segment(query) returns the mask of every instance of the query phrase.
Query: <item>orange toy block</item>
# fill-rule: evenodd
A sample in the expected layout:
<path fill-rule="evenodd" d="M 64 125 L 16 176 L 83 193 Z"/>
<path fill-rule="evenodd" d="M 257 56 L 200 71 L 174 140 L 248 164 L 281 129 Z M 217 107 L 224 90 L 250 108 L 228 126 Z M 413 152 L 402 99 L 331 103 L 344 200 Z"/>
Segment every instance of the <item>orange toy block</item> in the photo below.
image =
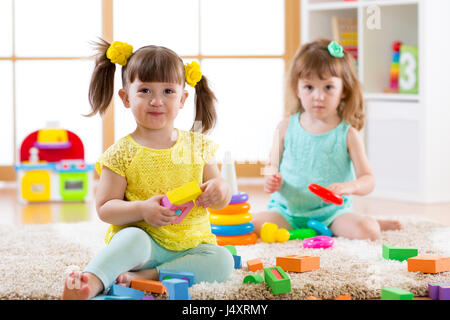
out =
<path fill-rule="evenodd" d="M 302 256 L 294 254 L 295 255 L 290 255 L 282 257 L 276 257 L 276 265 L 281 267 L 284 271 L 299 272 L 304 272 L 309 271 L 316 270 L 320 268 L 320 257 L 316 256 Z"/>
<path fill-rule="evenodd" d="M 263 264 L 259 258 L 254 258 L 256 259 L 248 260 L 247 263 L 248 269 L 251 271 L 263 270 Z"/>
<path fill-rule="evenodd" d="M 313 297 L 315 296 L 311 296 L 306 299 L 307 300 L 323 300 L 321 298 Z"/>
<path fill-rule="evenodd" d="M 352 300 L 351 297 L 352 296 L 348 294 L 346 295 L 342 295 L 335 298 L 335 300 Z"/>
<path fill-rule="evenodd" d="M 408 272 L 417 272 L 417 271 L 425 273 L 437 273 L 441 272 L 450 271 L 450 257 L 443 257 L 427 255 L 421 255 L 407 259 L 408 267 Z"/>
<path fill-rule="evenodd" d="M 131 281 L 131 288 L 143 291 L 161 294 L 167 292 L 167 291 L 166 287 L 161 284 L 163 283 L 159 281 L 140 279 L 136 279 Z"/>

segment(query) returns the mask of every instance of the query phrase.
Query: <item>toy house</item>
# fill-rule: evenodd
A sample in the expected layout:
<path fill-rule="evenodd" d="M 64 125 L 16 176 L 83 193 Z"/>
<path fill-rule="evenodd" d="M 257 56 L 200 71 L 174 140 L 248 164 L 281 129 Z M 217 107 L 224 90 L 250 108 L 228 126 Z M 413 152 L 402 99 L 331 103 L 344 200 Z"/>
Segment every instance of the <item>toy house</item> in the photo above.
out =
<path fill-rule="evenodd" d="M 32 132 L 23 141 L 21 145 L 19 157 L 20 161 L 15 167 L 17 179 L 19 201 L 26 202 L 69 201 L 86 201 L 92 198 L 93 165 L 86 164 L 84 157 L 84 148 L 81 139 L 75 134 L 68 130 L 56 128 L 47 128 Z"/>

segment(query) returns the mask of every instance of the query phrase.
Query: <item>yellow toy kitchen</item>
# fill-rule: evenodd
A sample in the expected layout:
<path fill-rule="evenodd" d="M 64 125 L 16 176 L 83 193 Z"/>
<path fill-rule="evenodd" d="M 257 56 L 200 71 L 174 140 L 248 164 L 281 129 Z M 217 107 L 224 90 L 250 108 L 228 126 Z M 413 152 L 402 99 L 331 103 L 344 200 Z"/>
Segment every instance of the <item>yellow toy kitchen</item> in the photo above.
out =
<path fill-rule="evenodd" d="M 20 148 L 20 161 L 15 167 L 17 179 L 18 193 L 19 202 L 34 202 L 65 201 L 84 202 L 92 199 L 93 171 L 94 168 L 92 164 L 87 164 L 84 159 L 84 147 L 80 138 L 74 133 L 68 130 L 59 128 L 47 128 L 31 132 L 23 141 Z"/>

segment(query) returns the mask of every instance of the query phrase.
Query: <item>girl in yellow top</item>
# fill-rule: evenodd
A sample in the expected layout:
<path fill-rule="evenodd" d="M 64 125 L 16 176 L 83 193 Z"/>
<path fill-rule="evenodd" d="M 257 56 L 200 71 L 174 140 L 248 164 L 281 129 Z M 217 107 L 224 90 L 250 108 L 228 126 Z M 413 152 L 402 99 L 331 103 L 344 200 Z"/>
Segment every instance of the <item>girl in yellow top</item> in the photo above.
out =
<path fill-rule="evenodd" d="M 179 56 L 170 49 L 157 46 L 145 46 L 134 52 L 129 44 L 116 41 L 111 45 L 103 40 L 98 45 L 99 51 L 89 90 L 89 96 L 93 115 L 105 112 L 113 96 L 115 62 L 122 65 L 122 88 L 118 93 L 125 107 L 131 110 L 135 118 L 137 126 L 134 132 L 122 138 L 105 151 L 96 164 L 100 179 L 96 195 L 96 209 L 101 220 L 110 224 L 105 240 L 107 245 L 88 265 L 81 274 L 72 273 L 66 280 L 62 299 L 89 299 L 108 289 L 114 283 L 128 286 L 133 278 L 158 280 L 158 271 L 162 269 L 194 272 L 195 283 L 202 282 L 225 281 L 234 269 L 233 258 L 227 249 L 217 246 L 215 237 L 211 232 L 206 207 L 220 209 L 227 205 L 231 198 L 231 188 L 221 176 L 213 159 L 217 145 L 202 135 L 214 126 L 216 115 L 214 106 L 215 96 L 209 88 L 207 80 L 201 73 L 198 64 L 194 62 L 185 66 Z M 203 193 L 196 200 L 196 205 L 179 224 L 172 223 L 177 217 L 174 211 L 160 205 L 161 200 L 167 192 L 194 180 L 198 182 Z M 195 87 L 196 125 L 200 122 L 203 133 L 174 129 L 174 120 L 188 97 L 188 93 L 185 89 L 185 83 Z"/>

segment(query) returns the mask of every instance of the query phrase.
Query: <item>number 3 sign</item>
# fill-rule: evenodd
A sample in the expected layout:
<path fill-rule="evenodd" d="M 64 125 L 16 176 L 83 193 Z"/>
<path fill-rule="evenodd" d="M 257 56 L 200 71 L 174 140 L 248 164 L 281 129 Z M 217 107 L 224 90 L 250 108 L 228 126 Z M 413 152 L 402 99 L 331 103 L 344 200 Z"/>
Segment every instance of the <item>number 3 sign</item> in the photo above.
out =
<path fill-rule="evenodd" d="M 399 85 L 399 89 L 400 93 L 418 94 L 418 70 L 419 66 L 418 61 L 418 51 L 417 47 L 402 45 L 400 49 L 400 64 Z"/>

